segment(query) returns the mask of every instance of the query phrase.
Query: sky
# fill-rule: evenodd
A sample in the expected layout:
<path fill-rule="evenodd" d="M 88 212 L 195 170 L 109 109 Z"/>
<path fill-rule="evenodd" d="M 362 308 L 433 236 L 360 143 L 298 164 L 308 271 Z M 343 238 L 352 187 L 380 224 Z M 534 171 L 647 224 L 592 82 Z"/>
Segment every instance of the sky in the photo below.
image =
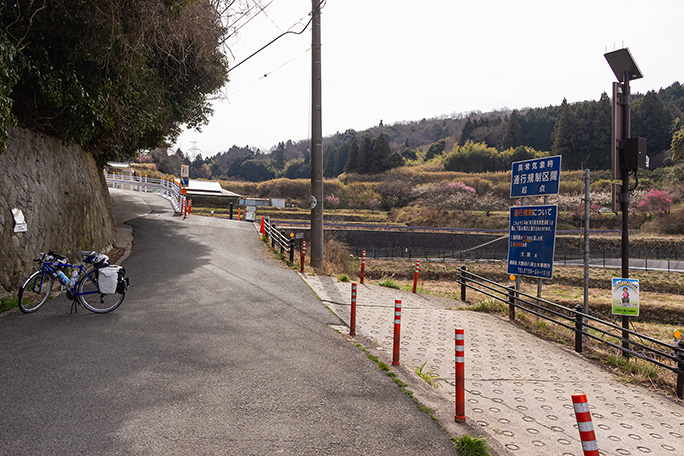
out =
<path fill-rule="evenodd" d="M 558 105 L 565 98 L 570 102 L 598 99 L 603 92 L 611 93 L 612 82 L 616 80 L 603 54 L 627 46 L 644 77 L 631 82 L 632 92 L 644 93 L 684 81 L 681 19 L 684 15 L 684 0 L 572 0 L 422 0 L 324 0 L 321 19 L 322 47 L 322 123 L 324 137 L 348 129 L 362 130 L 378 125 L 482 111 Z M 220 97 L 212 101 L 214 114 L 200 132 L 186 129 L 173 147 L 195 156 L 199 152 L 204 158 L 229 149 L 232 145 L 256 147 L 267 152 L 281 141 L 309 139 L 311 128 L 311 27 L 300 35 L 288 34 L 231 71 Z M 229 39 L 231 68 L 285 31 L 301 31 L 310 18 L 311 0 L 260 0 L 265 9 Z"/>

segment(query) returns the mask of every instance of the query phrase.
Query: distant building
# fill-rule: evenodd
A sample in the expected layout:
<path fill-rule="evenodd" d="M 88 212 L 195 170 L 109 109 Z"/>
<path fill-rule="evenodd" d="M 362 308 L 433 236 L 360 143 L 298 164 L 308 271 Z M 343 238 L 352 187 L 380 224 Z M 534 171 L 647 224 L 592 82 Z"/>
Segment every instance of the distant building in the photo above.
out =
<path fill-rule="evenodd" d="M 236 193 L 223 189 L 219 183 L 214 181 L 191 180 L 191 178 L 188 182 L 186 197 L 193 199 L 194 206 L 211 207 L 228 207 L 231 203 L 237 205 L 242 196 Z"/>

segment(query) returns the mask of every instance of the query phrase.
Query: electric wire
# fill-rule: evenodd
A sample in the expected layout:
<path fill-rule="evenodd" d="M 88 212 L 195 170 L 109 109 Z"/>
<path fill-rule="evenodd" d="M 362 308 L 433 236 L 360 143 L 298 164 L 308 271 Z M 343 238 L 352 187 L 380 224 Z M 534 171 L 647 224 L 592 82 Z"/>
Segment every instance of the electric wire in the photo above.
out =
<path fill-rule="evenodd" d="M 296 31 L 289 30 L 282 33 L 253 53 L 235 65 L 228 69 L 228 73 L 234 70 L 241 65 L 277 41 L 281 38 L 289 34 L 300 35 L 306 31 L 311 24 L 313 20 L 313 13 L 309 20 L 300 31 L 296 32 Z M 322 1 L 324 2 L 318 4 L 318 11 L 320 12 L 327 3 L 327 0 Z"/>
<path fill-rule="evenodd" d="M 228 73 L 234 70 L 253 57 L 271 45 L 284 36 L 289 34 L 300 35 L 306 31 L 313 20 L 311 18 L 304 27 L 298 32 L 293 31 L 289 30 L 284 32 L 256 51 L 241 61 L 237 64 L 228 69 Z"/>
<path fill-rule="evenodd" d="M 257 6 L 260 10 L 257 13 L 251 16 L 242 24 L 234 29 L 229 35 L 224 38 L 223 42 L 229 39 L 236 34 L 245 26 L 251 22 L 254 18 L 258 17 L 260 13 L 265 13 L 265 9 L 272 4 L 274 0 L 271 0 L 267 5 L 263 7 L 256 1 L 255 1 L 253 6 L 248 10 L 239 18 L 232 24 L 236 24 L 244 15 L 249 13 L 253 9 Z"/>
<path fill-rule="evenodd" d="M 250 87 L 273 73 L 307 53 L 311 50 L 311 46 L 308 49 L 287 61 L 270 71 L 266 73 L 262 76 L 256 80 L 241 88 L 236 91 L 229 94 L 228 97 L 233 96 Z"/>

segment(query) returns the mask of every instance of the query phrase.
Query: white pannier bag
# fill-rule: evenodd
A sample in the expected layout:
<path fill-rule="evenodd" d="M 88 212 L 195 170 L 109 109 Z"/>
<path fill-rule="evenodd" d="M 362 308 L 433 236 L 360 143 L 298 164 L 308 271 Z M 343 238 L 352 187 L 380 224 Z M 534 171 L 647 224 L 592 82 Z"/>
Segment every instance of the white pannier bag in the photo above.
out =
<path fill-rule="evenodd" d="M 116 293 L 120 266 L 110 266 L 99 269 L 99 278 L 98 282 L 100 293 L 105 294 L 112 294 Z"/>

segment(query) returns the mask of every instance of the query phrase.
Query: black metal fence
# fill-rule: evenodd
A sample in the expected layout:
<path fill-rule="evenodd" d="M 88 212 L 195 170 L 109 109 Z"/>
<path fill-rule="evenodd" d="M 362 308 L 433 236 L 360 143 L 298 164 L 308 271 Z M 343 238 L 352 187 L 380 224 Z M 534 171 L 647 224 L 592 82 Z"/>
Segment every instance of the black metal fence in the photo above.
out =
<path fill-rule="evenodd" d="M 296 243 L 293 236 L 287 237 L 285 230 L 278 230 L 276 224 L 271 222 L 269 217 L 264 218 L 263 229 L 264 234 L 270 241 L 272 248 L 280 247 L 280 254 L 289 254 L 289 260 L 292 264 L 294 260 L 294 254 L 296 247 Z"/>
<path fill-rule="evenodd" d="M 453 261 L 466 262 L 507 261 L 507 251 L 499 249 L 447 250 L 432 248 L 428 249 L 401 247 L 395 248 L 377 248 L 365 249 L 367 258 L 382 259 L 416 259 L 438 261 Z M 684 260 L 671 259 L 645 258 L 638 257 L 639 251 L 630 257 L 630 269 L 648 270 L 674 272 L 684 272 Z M 591 251 L 590 267 L 621 268 L 619 253 L 611 250 Z M 577 266 L 583 266 L 584 257 L 582 252 L 575 254 L 556 254 L 554 258 L 554 264 L 558 265 Z M 356 257 L 360 257 L 364 248 L 353 248 L 353 252 Z"/>
<path fill-rule="evenodd" d="M 674 372 L 677 377 L 676 395 L 684 400 L 684 338 L 679 339 L 675 344 L 669 344 L 582 312 L 581 305 L 571 309 L 544 299 L 526 294 L 510 286 L 506 286 L 467 271 L 466 267 L 462 265 L 459 282 L 461 286 L 461 300 L 466 301 L 468 288 L 508 305 L 509 319 L 514 321 L 517 310 L 523 311 L 560 326 L 574 332 L 575 338 L 575 351 L 582 354 L 584 338 L 589 338 L 599 343 L 616 349 L 626 358 L 633 357 L 641 359 L 661 368 Z"/>

